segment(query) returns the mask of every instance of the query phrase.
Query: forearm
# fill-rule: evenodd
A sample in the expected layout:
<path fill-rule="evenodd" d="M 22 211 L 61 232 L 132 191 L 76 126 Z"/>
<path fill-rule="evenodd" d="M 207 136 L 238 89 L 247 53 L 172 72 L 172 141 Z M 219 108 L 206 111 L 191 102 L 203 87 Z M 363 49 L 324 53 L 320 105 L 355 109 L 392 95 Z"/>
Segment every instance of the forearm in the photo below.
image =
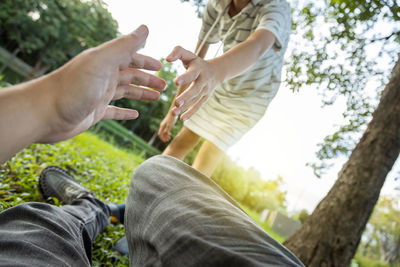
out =
<path fill-rule="evenodd" d="M 221 82 L 228 80 L 242 73 L 257 62 L 264 53 L 269 49 L 270 49 L 275 41 L 275 37 L 271 32 L 264 30 L 259 30 L 254 33 L 245 41 L 237 45 L 219 57 L 207 61 L 213 65 L 214 65 L 214 69 L 217 70 L 218 80 Z"/>
<path fill-rule="evenodd" d="M 49 131 L 49 127 L 46 123 L 47 119 L 46 116 L 50 116 L 52 112 L 48 109 L 50 105 L 49 96 L 45 91 L 49 89 L 45 86 L 46 82 L 46 78 L 39 79 L 0 90 L 0 124 L 2 129 L 0 132 L 0 161 L 1 163 L 6 161 L 21 149 L 35 142 L 38 142 L 45 133 Z"/>

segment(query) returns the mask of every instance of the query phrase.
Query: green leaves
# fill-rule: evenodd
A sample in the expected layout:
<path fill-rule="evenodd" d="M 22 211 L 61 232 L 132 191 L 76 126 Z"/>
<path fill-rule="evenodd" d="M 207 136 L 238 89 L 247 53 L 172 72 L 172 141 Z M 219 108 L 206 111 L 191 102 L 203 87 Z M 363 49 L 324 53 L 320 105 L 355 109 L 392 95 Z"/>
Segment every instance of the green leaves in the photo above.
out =
<path fill-rule="evenodd" d="M 365 1 L 333 0 L 325 3 L 307 1 L 304 6 L 293 10 L 293 19 L 296 26 L 291 41 L 295 48 L 290 52 L 286 65 L 288 69 L 286 82 L 288 87 L 294 90 L 300 90 L 309 84 L 318 89 L 323 99 L 323 105 L 331 105 L 339 99 L 345 99 L 346 109 L 342 112 L 347 124 L 336 127 L 336 132 L 327 136 L 321 144 L 317 156 L 320 162 L 308 164 L 313 167 L 317 176 L 321 175 L 323 170 L 330 165 L 336 157 L 342 156 L 347 157 L 359 139 L 376 106 L 379 95 L 388 79 L 392 66 L 397 58 L 399 29 L 397 25 L 399 18 L 395 13 L 400 13 L 395 1 L 381 1 L 375 0 Z"/>
<path fill-rule="evenodd" d="M 86 48 L 95 46 L 117 36 L 117 24 L 103 5 L 102 1 L 92 0 L 88 1 L 72 0 L 5 0 L 0 2 L 0 23 L 1 27 L 0 44 L 5 47 L 10 51 L 20 48 L 20 52 L 18 56 L 29 64 L 38 68 L 44 66 L 48 66 L 52 69 L 59 67 L 71 58 Z"/>

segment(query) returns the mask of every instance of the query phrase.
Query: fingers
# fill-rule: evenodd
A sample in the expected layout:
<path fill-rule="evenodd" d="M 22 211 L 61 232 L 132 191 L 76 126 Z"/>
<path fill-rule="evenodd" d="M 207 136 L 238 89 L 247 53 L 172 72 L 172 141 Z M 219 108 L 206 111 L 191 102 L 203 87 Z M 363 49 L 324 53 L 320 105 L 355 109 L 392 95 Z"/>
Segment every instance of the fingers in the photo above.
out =
<path fill-rule="evenodd" d="M 132 61 L 130 63 L 129 67 L 134 68 L 150 70 L 158 71 L 159 70 L 162 68 L 162 64 L 160 61 L 148 56 L 143 55 L 136 53 L 134 53 L 132 57 Z"/>
<path fill-rule="evenodd" d="M 206 102 L 208 98 L 207 96 L 203 96 L 200 100 L 185 112 L 185 113 L 181 115 L 180 120 L 183 121 L 184 121 L 190 118 L 202 105 Z"/>
<path fill-rule="evenodd" d="M 102 119 L 103 120 L 127 120 L 136 119 L 138 116 L 139 115 L 137 111 L 135 110 L 123 108 L 121 108 L 114 106 L 109 105 L 106 109 L 105 113 Z"/>
<path fill-rule="evenodd" d="M 175 99 L 175 106 L 178 108 L 179 112 L 178 114 L 174 113 L 174 115 L 177 115 L 188 108 L 199 99 L 204 96 L 203 92 L 202 91 L 207 88 L 205 88 L 205 83 L 200 80 L 196 80 L 196 81 L 192 83 L 192 85 Z"/>
<path fill-rule="evenodd" d="M 187 64 L 191 61 L 197 58 L 197 56 L 193 53 L 179 46 L 176 46 L 166 59 L 169 62 L 171 62 L 175 61 L 179 59 L 186 65 Z"/>
<path fill-rule="evenodd" d="M 199 101 L 202 97 L 202 95 L 199 96 L 191 98 L 184 102 L 185 103 L 179 106 L 175 106 L 172 110 L 172 114 L 176 116 L 177 116 L 192 106 Z"/>
<path fill-rule="evenodd" d="M 160 95 L 161 94 L 157 91 L 137 86 L 131 85 L 123 85 L 117 87 L 113 100 L 117 100 L 123 98 L 139 100 L 149 100 L 154 101 L 159 99 Z"/>
<path fill-rule="evenodd" d="M 200 71 L 199 70 L 195 68 L 190 68 L 189 66 L 189 69 L 183 74 L 178 77 L 175 81 L 176 85 L 180 86 L 178 85 L 188 84 L 195 80 L 199 77 L 200 73 Z"/>
<path fill-rule="evenodd" d="M 137 68 L 141 68 L 149 70 L 157 70 L 161 69 L 162 65 L 159 61 L 151 57 L 146 56 L 142 55 L 136 53 L 144 44 L 147 38 L 149 32 L 147 27 L 144 25 L 142 25 L 130 34 L 120 37 L 109 42 L 103 45 L 102 48 L 106 49 L 107 54 L 111 61 L 112 61 L 122 70 L 127 68 L 130 66 Z"/>
<path fill-rule="evenodd" d="M 142 25 L 139 27 L 129 35 L 122 36 L 106 43 L 99 48 L 101 49 L 105 49 L 106 52 L 110 61 L 114 63 L 122 68 L 127 68 L 130 64 L 134 55 L 138 49 L 140 49 L 144 44 L 149 32 L 147 27 L 144 25 Z"/>
<path fill-rule="evenodd" d="M 145 72 L 135 69 L 130 68 L 120 72 L 119 81 L 119 85 L 116 90 L 114 95 L 113 100 L 124 98 L 141 100 L 158 100 L 160 96 L 159 92 L 138 86 L 132 85 L 130 84 L 134 84 L 149 87 L 156 89 L 162 90 L 165 88 L 166 82 L 163 80 L 155 76 Z"/>
<path fill-rule="evenodd" d="M 166 87 L 166 82 L 162 79 L 158 77 L 153 75 L 136 69 L 129 68 L 127 69 L 119 72 L 119 85 L 127 85 L 132 84 L 144 86 L 149 87 L 156 89 L 162 90 Z"/>
<path fill-rule="evenodd" d="M 209 94 L 206 87 L 204 83 L 200 81 L 196 81 L 184 92 L 176 98 L 175 103 L 175 107 L 173 107 L 171 111 L 173 115 L 177 116 L 184 111 L 187 111 L 183 114 L 182 114 L 180 119 L 183 121 L 191 117 L 209 97 Z"/>

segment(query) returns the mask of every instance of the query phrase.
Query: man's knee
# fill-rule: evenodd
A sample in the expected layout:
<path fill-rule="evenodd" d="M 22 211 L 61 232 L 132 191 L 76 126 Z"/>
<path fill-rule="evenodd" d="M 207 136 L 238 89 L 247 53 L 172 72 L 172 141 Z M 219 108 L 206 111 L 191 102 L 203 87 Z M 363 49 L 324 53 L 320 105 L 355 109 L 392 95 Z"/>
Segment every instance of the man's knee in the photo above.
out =
<path fill-rule="evenodd" d="M 209 178 L 208 178 L 187 164 L 173 157 L 165 155 L 158 155 L 147 160 L 140 165 L 135 171 L 132 178 L 130 188 L 130 194 L 140 194 L 145 196 L 154 198 L 171 191 L 174 191 L 201 183 L 202 184 L 210 184 Z"/>
<path fill-rule="evenodd" d="M 134 191 L 139 193 L 148 195 L 152 194 L 156 196 L 169 191 L 172 187 L 176 186 L 176 181 L 181 179 L 180 170 L 182 169 L 181 165 L 186 165 L 186 164 L 172 157 L 163 155 L 159 155 L 151 158 L 142 163 L 135 171 L 132 178 L 131 182 L 130 191 Z"/>

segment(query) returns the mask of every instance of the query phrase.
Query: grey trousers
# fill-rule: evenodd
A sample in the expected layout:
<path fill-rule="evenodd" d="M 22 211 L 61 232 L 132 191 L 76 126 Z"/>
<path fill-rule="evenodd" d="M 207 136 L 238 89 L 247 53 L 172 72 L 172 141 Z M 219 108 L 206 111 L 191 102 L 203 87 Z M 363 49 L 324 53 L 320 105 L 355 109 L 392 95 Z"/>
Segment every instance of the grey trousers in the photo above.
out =
<path fill-rule="evenodd" d="M 0 214 L 0 266 L 90 266 L 92 245 L 97 235 L 102 231 L 109 221 L 109 212 L 107 207 L 100 200 L 93 198 L 83 198 L 75 200 L 72 204 L 59 207 L 44 203 L 26 203 L 20 204 L 5 211 Z"/>
<path fill-rule="evenodd" d="M 230 197 L 211 180 L 177 159 L 167 156 L 156 156 L 146 161 L 136 170 L 132 180 L 126 205 L 125 224 L 131 262 L 131 266 L 202 266 L 303 266 L 299 260 L 285 248 L 266 234 Z M 0 266 L 90 266 L 92 244 L 97 235 L 108 223 L 109 211 L 102 202 L 94 198 L 83 198 L 74 201 L 72 205 L 57 207 L 42 203 L 25 203 L 9 209 L 0 214 Z"/>
<path fill-rule="evenodd" d="M 136 169 L 130 186 L 130 190 L 126 204 L 125 225 L 131 262 L 131 266 L 169 266 L 174 267 L 185 266 L 227 266 L 231 267 L 256 266 L 304 266 L 293 254 L 263 231 L 223 190 L 210 179 L 184 163 L 172 157 L 163 155 L 151 158 Z"/>

